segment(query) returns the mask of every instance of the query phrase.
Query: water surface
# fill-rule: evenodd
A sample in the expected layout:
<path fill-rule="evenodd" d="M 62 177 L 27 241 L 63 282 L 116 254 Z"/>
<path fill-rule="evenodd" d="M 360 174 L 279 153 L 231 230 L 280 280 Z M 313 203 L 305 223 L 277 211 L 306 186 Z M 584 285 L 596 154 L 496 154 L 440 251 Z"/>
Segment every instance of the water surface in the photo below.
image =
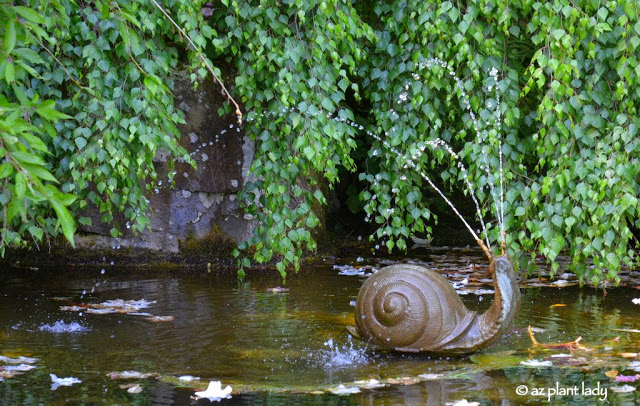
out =
<path fill-rule="evenodd" d="M 231 272 L 130 271 L 109 264 L 101 274 L 100 269 L 41 271 L 7 269 L 0 272 L 0 355 L 10 357 L 26 356 L 36 358 L 35 369 L 0 381 L 0 404 L 196 404 L 190 396 L 214 379 L 234 388 L 233 397 L 222 403 L 237 404 L 451 404 L 464 399 L 485 404 L 537 404 L 547 397 L 518 395 L 515 388 L 525 384 L 530 391 L 535 388 L 580 386 L 608 388 L 607 402 L 614 405 L 636 400 L 635 382 L 621 383 L 605 375 L 605 371 L 618 370 L 621 375 L 632 376 L 638 348 L 640 321 L 631 299 L 640 295 L 636 289 L 624 288 L 609 289 L 606 294 L 593 288 L 523 288 L 522 310 L 511 332 L 489 348 L 473 356 L 452 358 L 429 355 L 405 355 L 381 351 L 351 339 L 344 328 L 354 324 L 352 304 L 364 277 L 340 275 L 333 265 L 382 266 L 395 260 L 355 258 L 332 258 L 302 267 L 298 275 L 290 275 L 285 286 L 275 271 L 254 270 L 240 283 Z M 479 250 L 425 250 L 412 252 L 411 260 L 448 272 L 455 280 L 465 278 L 473 284 L 486 266 Z M 153 322 L 144 315 L 98 314 L 60 310 L 61 306 L 73 304 L 97 304 L 114 299 L 150 301 L 150 306 L 139 311 L 174 318 L 170 321 Z M 533 325 L 540 343 L 565 343 L 581 336 L 586 349 L 557 349 L 533 348 L 526 326 Z M 574 404 L 597 403 L 597 395 L 554 396 L 551 403 Z M 485 309 L 490 305 L 492 294 L 462 296 L 470 309 Z M 133 371 L 156 374 L 147 379 L 113 380 L 107 374 L 119 371 Z M 51 372 L 60 377 L 77 377 L 82 383 L 51 390 Z M 341 384 L 348 388 L 360 387 L 360 392 L 349 395 L 332 394 Z M 552 360 L 552 366 L 530 367 L 519 362 L 531 360 Z M 143 392 L 132 395 L 118 385 L 139 383 Z M 200 379 L 190 383 L 177 380 L 186 374 Z M 365 388 L 372 379 L 379 381 L 382 387 Z M 628 384 L 627 393 L 612 392 Z M 552 358 L 554 354 L 569 354 L 564 358 Z"/>

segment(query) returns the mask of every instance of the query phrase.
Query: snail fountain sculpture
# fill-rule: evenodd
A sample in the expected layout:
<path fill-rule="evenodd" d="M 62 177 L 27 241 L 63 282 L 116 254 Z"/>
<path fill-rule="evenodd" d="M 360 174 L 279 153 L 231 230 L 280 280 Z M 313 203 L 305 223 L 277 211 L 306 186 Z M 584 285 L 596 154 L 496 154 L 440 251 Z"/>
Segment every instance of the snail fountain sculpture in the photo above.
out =
<path fill-rule="evenodd" d="M 480 314 L 467 308 L 446 278 L 434 271 L 417 265 L 407 264 L 398 264 L 386 267 L 371 276 L 362 286 L 357 297 L 355 314 L 356 326 L 348 328 L 352 335 L 380 347 L 406 352 L 434 352 L 458 354 L 474 352 L 491 344 L 511 326 L 520 308 L 521 297 L 511 260 L 505 253 L 506 239 L 504 224 L 504 200 L 502 143 L 500 133 L 501 113 L 498 92 L 498 71 L 493 67 L 489 73 L 493 82 L 486 90 L 496 92 L 496 102 L 487 102 L 487 108 L 493 110 L 497 127 L 500 183 L 499 198 L 493 187 L 493 178 L 485 149 L 481 148 L 486 173 L 494 202 L 502 241 L 502 255 L 495 257 L 492 253 L 488 237 L 485 245 L 464 218 L 416 162 L 427 145 L 433 148 L 444 148 L 458 163 L 469 191 L 476 205 L 477 213 L 487 238 L 487 231 L 478 202 L 467 176 L 467 172 L 458 155 L 442 140 L 425 141 L 421 147 L 409 157 L 372 132 L 367 133 L 383 144 L 393 155 L 398 157 L 404 169 L 414 169 L 440 195 L 462 221 L 488 257 L 495 292 L 492 306 L 485 312 Z M 478 120 L 473 112 L 461 81 L 455 74 L 451 66 L 435 57 L 420 64 L 421 68 L 429 67 L 442 68 L 455 80 L 463 102 L 473 122 L 479 144 L 484 144 L 488 137 L 487 130 L 480 131 Z M 409 93 L 404 93 L 398 103 L 406 101 Z"/>
<path fill-rule="evenodd" d="M 439 352 L 457 354 L 473 352 L 487 346 L 506 331 L 515 319 L 520 307 L 520 293 L 511 261 L 505 254 L 490 259 L 490 270 L 495 290 L 494 302 L 483 315 L 468 309 L 446 278 L 434 271 L 417 265 L 407 264 L 397 264 L 385 267 L 366 280 L 359 292 L 355 310 L 356 328 L 348 329 L 354 336 L 380 347 L 405 352 Z"/>

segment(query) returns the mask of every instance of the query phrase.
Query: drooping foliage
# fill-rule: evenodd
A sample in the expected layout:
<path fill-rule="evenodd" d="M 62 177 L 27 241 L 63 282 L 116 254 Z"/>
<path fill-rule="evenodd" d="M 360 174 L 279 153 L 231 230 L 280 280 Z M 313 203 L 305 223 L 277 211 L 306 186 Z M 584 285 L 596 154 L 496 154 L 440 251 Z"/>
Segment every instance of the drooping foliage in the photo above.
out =
<path fill-rule="evenodd" d="M 354 119 L 345 102 L 346 93 L 351 90 L 358 98 L 357 67 L 364 57 L 363 45 L 373 38 L 372 31 L 362 23 L 356 11 L 346 1 L 292 0 L 282 2 L 248 1 L 222 1 L 227 7 L 216 10 L 212 22 L 221 35 L 212 43 L 220 53 L 232 56 L 237 68 L 236 90 L 250 115 L 246 130 L 257 143 L 256 154 L 252 167 L 254 181 L 245 186 L 246 211 L 257 219 L 257 227 L 252 238 L 240 244 L 240 249 L 254 247 L 253 260 L 260 263 L 276 258 L 278 271 L 284 276 L 286 266 L 291 263 L 297 268 L 303 248 L 315 249 L 316 244 L 309 230 L 317 226 L 320 221 L 313 208 L 327 201 L 320 188 L 322 177 L 330 184 L 337 182 L 339 166 L 354 170 L 351 152 L 355 147 L 355 129 L 341 121 L 328 118 L 327 114 L 340 109 L 340 118 Z M 240 266 L 249 266 L 250 258 L 243 257 Z"/>
<path fill-rule="evenodd" d="M 19 246 L 30 240 L 40 243 L 49 235 L 55 236 L 61 231 L 72 244 L 77 221 L 86 224 L 91 220 L 81 215 L 89 201 L 99 208 L 104 222 L 112 223 L 115 213 L 122 212 L 133 230 L 142 230 L 148 225 L 146 192 L 152 188 L 157 177 L 152 161 L 160 149 L 172 156 L 190 158 L 177 143 L 177 124 L 183 122 L 182 113 L 174 107 L 170 74 L 177 66 L 179 50 L 187 50 L 190 66 L 202 76 L 205 72 L 171 23 L 151 1 L 94 1 L 96 2 L 40 1 L 15 2 L 3 0 L 0 4 L 0 151 L 1 252 L 8 245 Z M 214 30 L 204 23 L 199 2 L 183 1 L 163 1 L 163 7 L 179 17 L 179 23 L 201 47 L 213 36 Z M 111 235 L 118 236 L 120 224 L 114 223 Z"/>
<path fill-rule="evenodd" d="M 638 138 L 640 92 L 638 60 L 640 40 L 639 5 L 634 1 L 607 2 L 558 0 L 550 2 L 511 2 L 503 1 L 435 2 L 401 1 L 375 6 L 375 14 L 379 20 L 378 43 L 363 69 L 365 96 L 373 103 L 377 126 L 392 146 L 403 146 L 408 151 L 422 139 L 442 138 L 463 154 L 474 189 L 488 211 L 494 207 L 487 195 L 487 184 L 496 181 L 499 165 L 495 140 L 498 132 L 502 134 L 506 185 L 505 208 L 508 251 L 518 255 L 522 264 L 531 263 L 541 252 L 557 270 L 556 256 L 566 250 L 572 258 L 571 267 L 583 280 L 597 282 L 604 278 L 615 280 L 621 264 L 631 265 L 638 242 L 630 231 L 639 227 L 637 206 L 639 197 Z M 402 244 L 410 233 L 424 231 L 423 219 L 431 214 L 420 203 L 426 190 L 418 174 L 402 170 L 394 154 L 385 155 L 379 173 L 365 175 L 372 185 L 364 198 L 377 197 L 367 203 L 367 210 L 380 225 L 377 235 Z M 477 131 L 461 100 L 461 93 L 444 68 L 416 71 L 419 61 L 436 57 L 445 61 L 461 78 L 475 113 L 480 117 Z M 498 85 L 503 123 L 497 123 L 491 107 L 496 105 L 488 73 L 494 66 L 501 74 Z M 486 176 L 476 132 L 488 131 L 488 160 L 494 176 Z M 438 166 L 443 182 L 454 178 L 462 186 L 463 175 L 451 159 L 447 170 Z M 408 103 L 394 104 L 401 92 L 408 92 Z M 415 71 L 426 78 L 422 82 L 410 80 Z M 442 160 L 447 154 L 438 150 L 429 156 Z M 371 153 L 385 150 L 376 143 Z M 492 241 L 499 240 L 494 226 Z M 434 163 L 424 160 L 426 169 Z"/>
<path fill-rule="evenodd" d="M 464 188 L 467 175 L 489 225 L 489 238 L 495 249 L 500 238 L 496 221 L 498 211 L 488 185 L 499 185 L 499 138 L 504 158 L 506 240 L 508 251 L 526 266 L 540 253 L 557 268 L 556 258 L 562 251 L 571 254 L 573 268 L 584 281 L 615 280 L 619 267 L 632 263 L 638 242 L 631 231 L 640 227 L 637 208 L 640 176 L 638 131 L 640 26 L 637 1 L 564 0 L 511 2 L 504 0 L 435 1 L 395 0 L 373 2 L 340 0 L 224 1 L 214 3 L 211 18 L 203 20 L 200 4 L 179 1 L 162 3 L 193 38 L 214 57 L 235 67 L 235 96 L 241 98 L 249 118 L 245 130 L 257 142 L 252 178 L 243 193 L 247 212 L 258 220 L 254 236 L 239 245 L 240 267 L 275 259 L 282 275 L 289 264 L 296 266 L 304 248 L 316 248 L 311 230 L 319 224 L 318 206 L 325 203 L 326 186 L 337 182 L 340 167 L 359 172 L 369 188 L 361 193 L 366 214 L 379 227 L 374 235 L 390 249 L 404 249 L 410 234 L 430 234 L 433 217 L 429 204 L 434 195 L 420 171 L 445 188 Z M 178 60 L 178 50 L 187 49 L 180 36 L 152 3 L 132 1 L 81 3 L 32 1 L 18 6 L 4 0 L 0 16 L 1 61 L 0 65 L 1 185 L 3 239 L 0 246 L 58 232 L 58 226 L 71 239 L 75 217 L 84 222 L 79 211 L 90 201 L 98 204 L 108 222 L 119 209 L 140 230 L 147 224 L 145 189 L 156 177 L 151 161 L 160 148 L 178 157 L 184 153 L 175 140 L 180 114 L 173 106 L 169 73 Z M 419 150 L 436 137 L 448 143 L 468 169 L 466 174 L 446 149 Z M 354 152 L 357 145 L 370 145 L 366 167 L 356 168 Z M 344 120 L 357 120 L 397 151 L 348 124 Z M 415 156 L 418 170 L 405 169 L 406 157 Z M 199 68 L 192 52 L 187 52 L 194 70 Z M 354 118 L 355 107 L 369 111 Z M 444 65 L 425 63 L 437 57 Z M 497 84 L 488 73 L 498 70 Z"/>

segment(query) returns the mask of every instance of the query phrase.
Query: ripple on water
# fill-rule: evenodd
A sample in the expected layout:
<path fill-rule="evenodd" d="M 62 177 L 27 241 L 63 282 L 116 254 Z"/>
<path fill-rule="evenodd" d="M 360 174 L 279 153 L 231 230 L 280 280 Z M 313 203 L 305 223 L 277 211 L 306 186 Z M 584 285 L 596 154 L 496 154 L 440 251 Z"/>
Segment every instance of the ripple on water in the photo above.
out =
<path fill-rule="evenodd" d="M 52 324 L 43 324 L 37 329 L 40 331 L 58 334 L 65 333 L 80 333 L 90 331 L 90 328 L 83 325 L 77 322 L 73 322 L 67 323 L 62 320 L 59 320 Z"/>
<path fill-rule="evenodd" d="M 335 344 L 332 338 L 323 344 L 327 347 L 318 351 L 318 362 L 325 370 L 333 370 L 345 368 L 349 368 L 369 363 L 370 361 L 367 356 L 366 349 L 355 347 L 349 335 L 348 342 L 341 346 Z"/>

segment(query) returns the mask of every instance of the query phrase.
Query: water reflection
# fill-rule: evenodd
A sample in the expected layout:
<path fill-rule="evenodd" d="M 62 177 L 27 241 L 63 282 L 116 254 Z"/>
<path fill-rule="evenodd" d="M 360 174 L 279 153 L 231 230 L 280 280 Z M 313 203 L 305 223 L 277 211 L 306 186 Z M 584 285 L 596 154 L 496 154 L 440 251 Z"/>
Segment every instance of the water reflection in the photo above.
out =
<path fill-rule="evenodd" d="M 515 395 L 517 385 L 544 386 L 556 383 L 621 386 L 603 375 L 606 370 L 617 368 L 622 374 L 631 360 L 617 354 L 637 351 L 640 334 L 627 331 L 640 328 L 632 300 L 637 294 L 633 289 L 610 289 L 607 294 L 590 288 L 523 288 L 522 311 L 512 331 L 479 356 L 452 358 L 428 355 L 407 355 L 380 351 L 350 339 L 344 327 L 354 324 L 352 302 L 363 280 L 356 276 L 341 276 L 329 265 L 311 265 L 287 280 L 286 290 L 270 289 L 283 285 L 277 274 L 256 272 L 239 284 L 231 273 L 199 275 L 156 272 L 138 273 L 111 268 L 105 275 L 98 271 L 36 272 L 0 271 L 0 355 L 37 357 L 36 369 L 0 382 L 0 404 L 54 404 L 66 401 L 85 403 L 191 404 L 192 389 L 176 388 L 177 376 L 191 375 L 203 378 L 201 389 L 212 379 L 234 388 L 234 398 L 227 402 L 241 404 L 286 404 L 292 402 L 310 404 L 444 404 L 464 399 L 496 404 L 536 404 L 540 399 Z M 148 309 L 152 314 L 174 316 L 173 322 L 154 322 L 128 314 L 87 314 L 60 310 L 61 300 L 77 303 L 99 303 L 112 299 L 157 301 Z M 579 367 L 557 364 L 548 368 L 522 367 L 520 360 L 544 358 L 567 350 L 532 349 L 526 326 L 537 327 L 536 338 L 542 343 L 560 343 L 583 337 L 582 343 L 595 350 L 581 355 L 588 361 Z M 473 261 L 482 262 L 481 253 L 437 252 L 414 259 L 455 273 Z M 142 394 L 130 394 L 118 386 L 127 382 L 110 380 L 108 372 L 130 370 L 159 373 L 163 378 L 130 381 L 143 385 Z M 344 397 L 327 394 L 326 389 L 373 378 L 387 385 Z M 74 376 L 83 383 L 50 391 L 50 372 L 62 377 Z M 470 308 L 484 310 L 490 305 L 491 295 L 469 295 L 462 298 Z M 636 398 L 634 393 L 609 393 L 609 399 L 621 402 Z M 562 402 L 590 402 L 594 398 L 580 397 Z"/>

